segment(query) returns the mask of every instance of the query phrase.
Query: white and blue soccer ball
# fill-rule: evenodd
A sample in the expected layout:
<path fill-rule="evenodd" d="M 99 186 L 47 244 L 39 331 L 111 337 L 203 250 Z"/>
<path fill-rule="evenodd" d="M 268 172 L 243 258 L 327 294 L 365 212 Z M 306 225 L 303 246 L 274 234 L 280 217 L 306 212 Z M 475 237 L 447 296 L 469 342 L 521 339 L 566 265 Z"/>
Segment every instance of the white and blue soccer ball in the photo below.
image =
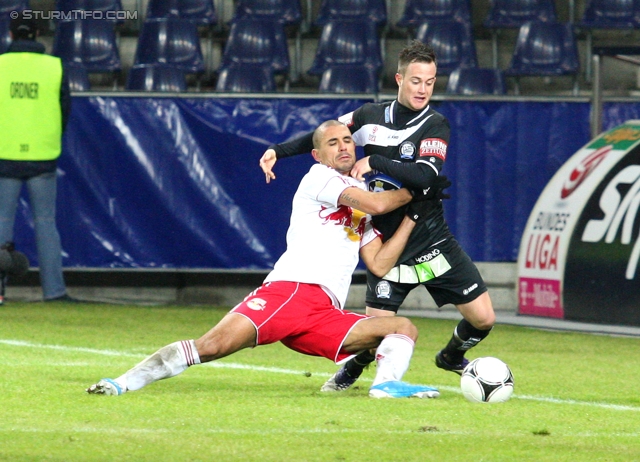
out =
<path fill-rule="evenodd" d="M 509 400 L 513 392 L 514 386 L 514 380 L 513 375 L 508 365 L 499 359 L 494 357 L 482 357 L 473 360 L 466 366 L 461 376 L 461 390 L 466 399 L 472 402 L 489 403 L 494 403 L 505 402 Z"/>

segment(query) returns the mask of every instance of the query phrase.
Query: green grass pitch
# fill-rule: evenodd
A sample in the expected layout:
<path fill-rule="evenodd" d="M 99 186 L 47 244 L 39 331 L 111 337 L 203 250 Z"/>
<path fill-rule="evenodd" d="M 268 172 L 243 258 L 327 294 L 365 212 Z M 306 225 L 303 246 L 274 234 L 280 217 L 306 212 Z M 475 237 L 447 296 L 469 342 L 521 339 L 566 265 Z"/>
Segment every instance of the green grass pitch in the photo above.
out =
<path fill-rule="evenodd" d="M 448 339 L 456 322 L 414 318 L 421 334 L 405 381 L 440 387 L 439 399 L 374 400 L 366 395 L 375 371 L 369 369 L 351 391 L 333 394 L 319 393 L 320 386 L 337 368 L 330 360 L 299 355 L 278 344 L 243 351 L 215 363 L 193 367 L 179 376 L 118 397 L 87 395 L 84 389 L 101 378 L 117 376 L 160 347 L 173 341 L 200 337 L 226 313 L 226 309 L 203 307 L 152 307 L 82 304 L 8 303 L 0 308 L 0 461 L 492 461 L 640 461 L 640 398 L 636 373 L 640 368 L 640 339 L 539 330 L 498 324 L 489 338 L 469 353 L 468 357 L 497 356 L 509 364 L 515 376 L 515 392 L 510 401 L 499 405 L 467 403 L 459 391 L 459 376 L 436 369 L 432 358 Z"/>

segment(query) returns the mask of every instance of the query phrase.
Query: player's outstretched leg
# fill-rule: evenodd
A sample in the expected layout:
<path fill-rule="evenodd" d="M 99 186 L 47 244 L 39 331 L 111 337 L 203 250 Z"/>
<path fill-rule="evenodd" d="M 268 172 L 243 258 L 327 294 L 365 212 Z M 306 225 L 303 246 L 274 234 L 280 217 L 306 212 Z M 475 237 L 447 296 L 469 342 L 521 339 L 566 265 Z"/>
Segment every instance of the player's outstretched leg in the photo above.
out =
<path fill-rule="evenodd" d="M 444 370 L 454 372 L 461 375 L 464 369 L 470 361 L 464 357 L 465 353 L 489 335 L 491 328 L 487 330 L 481 330 L 474 328 L 467 320 L 462 319 L 456 327 L 450 340 L 445 348 L 436 354 L 435 361 L 436 366 Z"/>
<path fill-rule="evenodd" d="M 375 398 L 401 398 L 405 397 L 434 398 L 439 396 L 438 389 L 426 386 L 409 384 L 400 380 L 408 369 L 414 346 L 414 341 L 405 335 L 397 334 L 386 335 L 376 351 L 377 371 L 373 384 L 369 390 L 369 396 Z"/>
<path fill-rule="evenodd" d="M 200 359 L 193 339 L 173 343 L 162 348 L 116 379 L 103 379 L 85 390 L 90 394 L 98 394 L 115 396 L 124 394 L 125 392 L 137 390 L 153 382 L 178 375 L 192 365 L 200 363 Z"/>
<path fill-rule="evenodd" d="M 346 363 L 321 387 L 321 391 L 325 392 L 340 391 L 344 391 L 352 386 L 360 376 L 365 368 L 376 359 L 374 354 L 372 354 L 369 350 L 365 350 L 351 359 Z"/>

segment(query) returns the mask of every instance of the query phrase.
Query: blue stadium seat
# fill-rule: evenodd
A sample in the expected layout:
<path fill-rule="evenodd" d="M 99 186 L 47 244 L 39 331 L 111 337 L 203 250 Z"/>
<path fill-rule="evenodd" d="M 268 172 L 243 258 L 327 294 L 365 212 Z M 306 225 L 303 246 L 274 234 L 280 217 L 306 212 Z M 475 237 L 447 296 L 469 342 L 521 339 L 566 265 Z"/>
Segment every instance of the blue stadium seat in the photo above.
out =
<path fill-rule="evenodd" d="M 577 80 L 577 75 L 579 71 L 579 59 L 576 40 L 571 24 L 532 21 L 526 23 L 520 28 L 510 67 L 505 72 L 506 76 L 516 77 L 516 94 L 519 94 L 518 77 L 523 76 L 562 76 L 569 75 L 574 77 L 573 91 L 576 95 L 578 91 Z"/>
<path fill-rule="evenodd" d="M 290 65 L 288 46 L 283 24 L 277 20 L 257 19 L 250 19 L 246 18 L 232 21 L 222 58 L 222 66 L 225 67 L 232 63 L 257 64 L 271 67 L 272 71 L 278 74 L 284 74 L 288 73 Z"/>
<path fill-rule="evenodd" d="M 121 68 L 120 56 L 115 33 L 115 24 L 109 21 L 94 19 L 80 19 L 69 21 L 56 21 L 52 54 L 61 58 L 64 62 L 82 66 L 90 73 L 101 73 L 118 72 Z"/>
<path fill-rule="evenodd" d="M 468 24 L 472 24 L 470 0 L 407 0 L 401 17 L 396 26 L 403 28 L 415 28 L 424 22 L 446 20 L 454 20 Z"/>
<path fill-rule="evenodd" d="M 276 91 L 276 83 L 271 67 L 260 64 L 236 63 L 232 63 L 228 65 L 220 68 L 216 85 L 216 92 L 247 93 L 268 93 Z"/>
<path fill-rule="evenodd" d="M 89 77 L 86 69 L 82 66 L 74 65 L 73 63 L 69 63 L 64 66 L 64 71 L 67 79 L 69 83 L 70 90 L 79 92 L 84 91 L 89 91 L 91 88 Z"/>
<path fill-rule="evenodd" d="M 121 0 L 56 0 L 56 10 L 67 13 L 74 10 L 99 11 L 104 14 L 104 19 L 107 19 L 106 12 L 114 12 L 123 11 Z M 117 19 L 112 19 L 118 23 L 124 23 L 124 18 Z M 101 18 L 94 17 L 94 19 L 99 19 Z M 69 18 L 73 20 L 77 18 Z"/>
<path fill-rule="evenodd" d="M 315 21 L 316 25 L 322 26 L 333 20 L 363 20 L 370 21 L 379 26 L 385 25 L 387 21 L 386 1 L 382 0 L 322 0 L 320 5 L 318 14 Z"/>
<path fill-rule="evenodd" d="M 164 65 L 154 64 L 156 65 L 136 65 L 131 68 L 129 72 L 126 86 L 126 90 L 156 92 L 183 92 L 187 90 L 187 85 L 185 75 L 183 71 L 175 67 Z"/>
<path fill-rule="evenodd" d="M 242 19 L 276 20 L 281 22 L 285 25 L 301 25 L 303 18 L 300 0 L 237 0 L 233 18 L 234 21 Z"/>
<path fill-rule="evenodd" d="M 525 23 L 531 21 L 556 22 L 557 18 L 554 0 L 491 0 L 490 9 L 484 21 L 484 26 L 491 30 L 492 40 L 493 67 L 498 68 L 498 36 L 501 29 L 518 29 Z"/>
<path fill-rule="evenodd" d="M 437 70 L 439 75 L 447 75 L 457 68 L 478 67 L 477 57 L 475 44 L 470 25 L 453 20 L 446 21 L 433 21 L 421 24 L 418 28 L 416 32 L 415 38 L 424 43 L 431 45 L 436 53 L 437 59 Z"/>
<path fill-rule="evenodd" d="M 445 92 L 448 94 L 469 95 L 505 95 L 507 92 L 505 81 L 502 71 L 491 68 L 457 68 L 449 76 Z"/>
<path fill-rule="evenodd" d="M 485 27 L 490 28 L 518 28 L 526 22 L 531 21 L 553 22 L 557 21 L 555 6 L 554 0 L 491 0 L 491 5 L 484 23 Z"/>
<path fill-rule="evenodd" d="M 336 65 L 365 65 L 376 73 L 380 72 L 383 66 L 381 43 L 378 36 L 376 24 L 370 21 L 333 20 L 324 25 L 318 43 L 316 52 L 312 66 L 307 72 L 312 75 L 322 75 L 326 69 Z"/>
<path fill-rule="evenodd" d="M 584 28 L 611 29 L 629 29 L 640 28 L 640 1 L 636 0 L 592 0 L 587 3 L 582 19 L 577 25 Z"/>
<path fill-rule="evenodd" d="M 319 86 L 319 93 L 333 93 L 337 94 L 354 93 L 361 93 L 374 94 L 379 92 L 379 79 L 377 74 L 371 68 L 361 65 L 338 65 L 327 68 L 322 74 Z"/>
<path fill-rule="evenodd" d="M 180 68 L 185 73 L 199 74 L 206 71 L 196 24 L 189 20 L 177 18 L 147 19 L 143 24 L 139 37 L 134 60 L 134 65 L 143 64 L 165 64 Z"/>
<path fill-rule="evenodd" d="M 178 18 L 190 20 L 200 24 L 215 24 L 217 21 L 217 14 L 213 0 L 149 0 L 147 7 L 146 19 Z"/>
<path fill-rule="evenodd" d="M 10 20 L 8 16 L 6 17 L 0 17 L 0 54 L 6 52 L 12 40 L 10 33 Z"/>
<path fill-rule="evenodd" d="M 585 76 L 588 82 L 591 78 L 591 60 L 594 29 L 622 29 L 627 30 L 636 29 L 640 29 L 640 0 L 592 0 L 587 3 L 582 19 L 575 26 L 586 31 L 586 47 Z"/>
<path fill-rule="evenodd" d="M 4 16 L 8 17 L 11 12 L 16 11 L 21 11 L 29 8 L 29 0 L 2 0 L 0 3 L 0 17 L 4 17 Z"/>

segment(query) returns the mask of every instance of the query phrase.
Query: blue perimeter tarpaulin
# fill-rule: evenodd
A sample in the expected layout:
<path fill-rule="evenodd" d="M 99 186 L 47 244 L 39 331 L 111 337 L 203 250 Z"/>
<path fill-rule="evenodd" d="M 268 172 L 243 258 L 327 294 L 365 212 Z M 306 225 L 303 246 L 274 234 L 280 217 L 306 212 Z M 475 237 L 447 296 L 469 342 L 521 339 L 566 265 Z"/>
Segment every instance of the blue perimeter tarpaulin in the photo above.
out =
<path fill-rule="evenodd" d="M 267 185 L 257 162 L 267 147 L 313 129 L 320 123 L 353 110 L 367 101 L 335 99 L 248 99 L 119 97 L 75 96 L 58 170 L 57 220 L 63 246 L 65 267 L 147 268 L 269 269 L 284 250 L 292 198 L 299 181 L 314 161 L 309 154 L 279 161 L 274 169 L 278 179 Z M 452 135 L 444 171 L 453 182 L 445 209 L 449 226 L 474 261 L 516 261 L 521 235 L 532 207 L 549 179 L 570 156 L 589 141 L 589 104 L 577 102 L 442 101 L 433 105 L 451 121 Z M 17 247 L 27 255 L 32 266 L 38 266 L 33 223 L 24 191 L 16 218 L 15 239 Z M 615 126 L 628 119 L 639 118 L 640 105 L 605 105 L 604 118 L 606 126 Z"/>

